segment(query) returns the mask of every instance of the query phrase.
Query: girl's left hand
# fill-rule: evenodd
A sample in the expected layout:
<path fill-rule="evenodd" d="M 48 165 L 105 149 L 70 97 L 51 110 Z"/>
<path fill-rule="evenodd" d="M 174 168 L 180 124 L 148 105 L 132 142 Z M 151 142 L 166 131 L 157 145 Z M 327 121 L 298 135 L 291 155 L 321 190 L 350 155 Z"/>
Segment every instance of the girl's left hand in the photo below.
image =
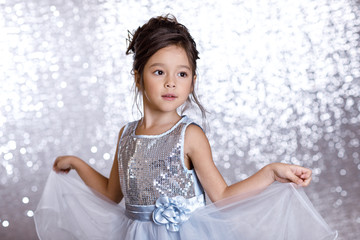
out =
<path fill-rule="evenodd" d="M 58 157 L 57 157 L 53 165 L 53 170 L 57 173 L 69 173 L 70 170 L 73 169 L 73 163 L 78 160 L 80 160 L 80 159 L 74 156 L 60 156 Z"/>
<path fill-rule="evenodd" d="M 273 171 L 273 176 L 274 180 L 284 183 L 288 182 L 292 182 L 304 187 L 309 185 L 311 181 L 312 177 L 311 178 L 312 172 L 310 169 L 303 167 L 300 166 L 281 163 L 272 163 L 270 165 Z"/>

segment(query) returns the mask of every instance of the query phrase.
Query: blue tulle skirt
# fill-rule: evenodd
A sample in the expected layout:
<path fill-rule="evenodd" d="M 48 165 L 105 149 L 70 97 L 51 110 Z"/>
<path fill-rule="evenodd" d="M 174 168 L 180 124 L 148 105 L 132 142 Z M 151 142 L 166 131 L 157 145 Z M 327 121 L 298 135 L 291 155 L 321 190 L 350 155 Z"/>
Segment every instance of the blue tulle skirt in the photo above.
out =
<path fill-rule="evenodd" d="M 53 239 L 89 239 L 164 240 L 194 239 L 198 240 L 209 239 L 231 239 L 258 240 L 262 239 L 277 240 L 289 239 L 294 240 L 298 239 L 305 240 L 336 239 L 337 233 L 332 231 L 313 206 L 302 189 L 292 184 L 285 184 L 275 183 L 259 193 L 249 193 L 236 196 L 214 203 L 205 206 L 194 211 L 189 219 L 181 225 L 178 232 L 168 231 L 165 226 L 157 225 L 151 221 L 141 221 L 128 218 L 125 214 L 124 203 L 116 204 L 87 187 L 75 173 L 66 174 L 58 174 L 51 172 L 47 181 L 45 188 L 34 217 L 36 228 L 39 238 L 44 240 Z"/>

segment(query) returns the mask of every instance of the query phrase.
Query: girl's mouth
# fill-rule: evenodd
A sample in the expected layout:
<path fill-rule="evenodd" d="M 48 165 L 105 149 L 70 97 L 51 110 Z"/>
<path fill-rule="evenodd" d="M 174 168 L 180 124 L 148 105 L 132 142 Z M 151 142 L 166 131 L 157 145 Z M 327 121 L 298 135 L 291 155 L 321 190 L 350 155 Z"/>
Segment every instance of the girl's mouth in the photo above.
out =
<path fill-rule="evenodd" d="M 173 100 L 177 98 L 177 96 L 173 94 L 166 94 L 162 95 L 162 98 L 169 101 Z"/>

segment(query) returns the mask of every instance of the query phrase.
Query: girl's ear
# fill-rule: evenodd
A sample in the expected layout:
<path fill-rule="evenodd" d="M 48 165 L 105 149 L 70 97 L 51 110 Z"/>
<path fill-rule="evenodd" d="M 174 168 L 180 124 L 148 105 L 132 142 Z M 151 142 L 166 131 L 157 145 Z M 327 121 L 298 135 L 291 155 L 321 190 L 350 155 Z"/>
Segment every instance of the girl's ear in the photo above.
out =
<path fill-rule="evenodd" d="M 191 88 L 191 94 L 194 90 L 195 86 L 197 78 L 197 77 L 196 73 L 193 77 Z"/>
<path fill-rule="evenodd" d="M 139 89 L 141 88 L 141 76 L 137 70 L 135 70 L 134 73 L 134 79 L 136 87 Z"/>

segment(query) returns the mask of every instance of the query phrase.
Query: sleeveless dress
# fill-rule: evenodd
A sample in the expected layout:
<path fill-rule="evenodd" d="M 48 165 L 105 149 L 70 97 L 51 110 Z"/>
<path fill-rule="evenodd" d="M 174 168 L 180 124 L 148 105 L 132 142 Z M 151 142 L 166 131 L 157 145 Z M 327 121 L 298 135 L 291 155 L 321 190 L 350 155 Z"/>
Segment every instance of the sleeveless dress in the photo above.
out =
<path fill-rule="evenodd" d="M 184 164 L 184 147 L 185 129 L 194 122 L 184 115 L 180 121 L 169 130 L 159 135 L 135 135 L 137 121 L 128 123 L 125 127 L 118 146 L 118 160 L 120 183 L 124 198 L 120 204 L 116 204 L 87 187 L 76 174 L 72 173 L 65 175 L 51 172 L 34 216 L 37 233 L 40 239 L 130 239 L 146 240 L 237 239 L 251 240 L 267 239 L 271 240 L 282 239 L 336 239 L 337 232 L 332 231 L 323 219 L 314 208 L 302 189 L 292 184 L 284 184 L 274 183 L 263 191 L 246 193 L 206 205 L 204 191 L 198 179 L 194 170 L 188 170 Z"/>

